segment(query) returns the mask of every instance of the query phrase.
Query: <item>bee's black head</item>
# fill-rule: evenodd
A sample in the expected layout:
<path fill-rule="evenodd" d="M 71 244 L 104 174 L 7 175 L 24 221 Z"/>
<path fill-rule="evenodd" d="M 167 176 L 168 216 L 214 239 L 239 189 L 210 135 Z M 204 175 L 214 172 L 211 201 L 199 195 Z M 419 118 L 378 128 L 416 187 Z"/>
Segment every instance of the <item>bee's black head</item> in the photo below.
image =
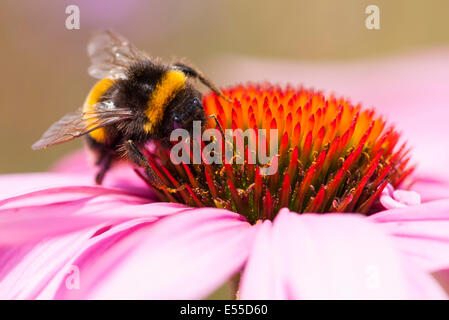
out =
<path fill-rule="evenodd" d="M 204 110 L 201 100 L 202 97 L 200 92 L 191 87 L 186 87 L 185 89 L 180 91 L 167 107 L 165 113 L 162 125 L 163 125 L 165 129 L 170 131 L 167 136 L 169 137 L 172 130 L 180 128 L 184 129 L 191 133 L 193 129 L 193 122 L 198 121 L 203 122 L 205 117 Z"/>

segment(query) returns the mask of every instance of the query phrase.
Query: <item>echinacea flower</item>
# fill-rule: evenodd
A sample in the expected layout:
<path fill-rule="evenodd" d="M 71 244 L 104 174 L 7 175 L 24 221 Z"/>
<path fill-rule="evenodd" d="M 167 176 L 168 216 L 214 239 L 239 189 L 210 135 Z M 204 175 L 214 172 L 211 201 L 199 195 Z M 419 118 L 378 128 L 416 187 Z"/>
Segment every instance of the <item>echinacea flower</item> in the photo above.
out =
<path fill-rule="evenodd" d="M 117 298 L 203 298 L 235 275 L 240 275 L 238 297 L 245 299 L 382 298 L 386 299 L 446 298 L 444 274 L 449 268 L 449 199 L 429 200 L 408 189 L 414 178 L 405 146 L 394 128 L 372 111 L 348 101 L 309 90 L 265 84 L 238 86 L 224 91 L 235 100 L 234 104 L 227 104 L 212 94 L 205 96 L 203 103 L 208 114 L 215 113 L 223 128 L 279 128 L 278 172 L 274 175 L 260 176 L 258 166 L 249 164 L 175 165 L 169 162 L 163 145 L 151 153 L 151 164 L 166 188 L 157 187 L 140 169 L 136 175 L 130 165 L 124 164 L 113 169 L 102 186 L 92 186 L 93 173 L 85 164 L 85 153 L 80 153 L 68 158 L 54 172 L 42 174 L 6 175 L 0 181 L 0 297 L 24 299 Z M 171 190 L 182 185 L 186 186 L 175 193 Z"/>
<path fill-rule="evenodd" d="M 224 94 L 234 100 L 234 104 L 212 95 L 205 96 L 204 103 L 206 114 L 216 114 L 221 128 L 237 130 L 235 137 L 234 158 L 244 158 L 239 162 L 232 158 L 226 163 L 225 152 L 214 152 L 219 155 L 218 163 L 210 163 L 206 160 L 200 165 L 188 166 L 184 163 L 174 164 L 169 157 L 170 150 L 164 150 L 162 145 L 154 149 L 160 162 L 150 161 L 165 189 L 155 190 L 162 201 L 177 201 L 192 206 L 225 208 L 242 214 L 251 222 L 273 218 L 281 208 L 288 208 L 296 212 L 357 212 L 368 214 L 371 207 L 389 182 L 393 187 L 400 185 L 414 169 L 407 167 L 409 160 L 406 144 L 399 145 L 399 134 L 382 119 L 375 116 L 374 110 L 365 110 L 359 105 L 354 107 L 348 100 L 325 97 L 322 93 L 300 88 L 282 88 L 269 85 L 248 85 L 224 90 Z M 260 144 L 269 149 L 270 139 L 277 139 L 278 151 L 266 165 L 270 166 L 275 163 L 273 174 L 262 176 L 260 166 L 252 158 L 259 158 Z M 259 128 L 277 130 L 274 136 L 260 137 Z M 167 191 L 182 185 L 187 187 L 175 195 Z M 209 149 L 200 150 L 203 160 Z M 243 130 L 247 130 L 247 142 L 243 138 Z M 191 159 L 194 152 L 189 152 Z M 249 140 L 254 140 L 252 146 Z"/>

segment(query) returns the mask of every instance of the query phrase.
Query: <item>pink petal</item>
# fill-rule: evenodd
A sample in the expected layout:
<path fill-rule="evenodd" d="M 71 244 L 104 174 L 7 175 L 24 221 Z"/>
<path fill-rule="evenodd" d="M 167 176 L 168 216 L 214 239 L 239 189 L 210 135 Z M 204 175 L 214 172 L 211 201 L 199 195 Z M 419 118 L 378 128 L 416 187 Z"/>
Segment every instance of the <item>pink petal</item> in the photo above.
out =
<path fill-rule="evenodd" d="M 396 200 L 392 197 L 390 196 L 382 195 L 380 198 L 380 202 L 384 208 L 389 209 L 398 208 L 402 208 L 407 207 L 406 205 Z"/>
<path fill-rule="evenodd" d="M 53 298 L 58 288 L 65 283 L 70 270 L 74 267 L 73 261 L 91 247 L 106 240 L 112 243 L 121 235 L 132 233 L 138 228 L 151 224 L 168 215 L 190 210 L 183 206 L 175 206 L 168 204 L 155 203 L 141 206 L 131 207 L 131 214 L 138 217 L 121 223 L 117 222 L 114 226 L 105 218 L 102 224 L 98 223 L 95 227 L 50 238 L 51 231 L 39 242 L 10 246 L 3 246 L 0 250 L 0 298 L 7 299 L 13 299 Z M 66 224 L 75 224 L 79 217 L 72 217 L 72 221 L 67 219 Z M 121 215 L 120 210 L 110 210 L 115 211 Z M 114 212 L 110 212 L 111 216 L 115 216 Z"/>
<path fill-rule="evenodd" d="M 281 277 L 280 262 L 275 257 L 277 248 L 274 247 L 272 225 L 271 221 L 266 221 L 262 223 L 254 241 L 254 245 L 251 252 L 250 258 L 243 273 L 240 283 L 240 299 L 287 299 L 287 294 L 281 281 L 276 281 Z"/>
<path fill-rule="evenodd" d="M 406 205 L 407 206 L 413 206 L 418 205 L 421 203 L 421 199 L 419 193 L 412 191 L 398 189 L 393 192 L 393 196 L 397 201 Z"/>
<path fill-rule="evenodd" d="M 12 174 L 0 175 L 0 200 L 6 198 L 29 192 L 52 187 L 70 186 L 81 186 L 92 185 L 91 177 L 86 175 L 72 174 L 37 173 L 28 173 L 24 174 Z"/>
<path fill-rule="evenodd" d="M 195 209 L 187 212 L 168 217 L 151 226 L 145 227 L 112 241 L 105 240 L 91 247 L 72 263 L 79 268 L 82 279 L 81 290 L 67 290 L 64 285 L 59 288 L 56 298 L 70 299 L 74 298 L 115 299 L 119 298 L 132 299 L 196 299 L 205 297 L 228 279 L 242 267 L 251 247 L 254 233 L 257 228 L 253 228 L 237 214 L 217 209 Z"/>
<path fill-rule="evenodd" d="M 417 192 L 408 190 L 404 190 L 400 189 L 394 190 L 392 186 L 389 183 L 385 189 L 384 189 L 380 198 L 380 202 L 386 209 L 403 208 L 408 206 L 419 205 L 421 202 L 421 197 Z"/>
<path fill-rule="evenodd" d="M 94 184 L 95 171 L 85 173 L 73 172 L 62 172 L 14 174 L 0 175 L 0 200 L 11 197 L 44 189 L 60 187 L 93 187 L 121 190 L 125 191 L 126 193 L 138 195 L 143 197 L 155 199 L 154 195 L 150 190 L 147 185 L 134 171 L 132 165 L 123 164 L 119 164 L 109 171 L 102 185 L 98 186 Z"/>
<path fill-rule="evenodd" d="M 60 188 L 43 190 L 6 199 L 0 202 L 0 241 L 0 245 L 12 245 L 39 240 L 44 237 L 54 236 L 97 225 L 112 219 L 100 215 L 112 209 L 121 209 L 125 211 L 130 204 L 144 203 L 143 199 L 133 196 L 112 193 L 102 188 L 77 187 L 79 188 Z"/>
<path fill-rule="evenodd" d="M 111 170 L 109 177 L 101 186 L 95 185 L 93 181 L 95 175 L 89 174 L 46 173 L 9 174 L 5 175 L 0 175 L 0 201 L 3 199 L 37 191 L 45 189 L 63 187 L 79 187 L 106 188 L 137 195 L 143 197 L 155 199 L 155 197 L 148 187 L 137 175 L 131 168 L 124 165 Z"/>
<path fill-rule="evenodd" d="M 105 196 L 95 197 L 89 197 L 64 203 L 57 203 L 40 206 L 31 206 L 0 210 L 0 245 L 19 245 L 24 243 L 37 241 L 46 237 L 52 237 L 86 228 L 100 225 L 106 223 L 112 224 L 132 219 L 146 217 L 158 218 L 186 210 L 185 206 L 177 204 L 155 203 L 148 203 L 136 204 L 125 202 L 121 199 L 109 198 Z"/>
<path fill-rule="evenodd" d="M 369 217 L 369 219 L 379 224 L 389 233 L 393 236 L 395 246 L 426 271 L 431 272 L 449 268 L 449 200 L 439 200 L 430 202 L 417 206 L 400 209 L 387 210 L 376 214 Z"/>
<path fill-rule="evenodd" d="M 85 254 L 86 251 L 92 250 L 91 248 L 102 245 L 106 243 L 110 245 L 132 233 L 145 227 L 157 221 L 157 220 L 149 218 L 143 218 L 124 222 L 115 226 L 103 233 L 86 241 L 79 247 L 77 251 L 70 255 L 64 263 L 59 265 L 57 271 L 51 274 L 51 278 L 49 280 L 36 297 L 39 299 L 55 299 L 57 292 L 63 288 L 67 291 L 72 290 L 78 291 L 85 283 L 85 278 L 84 274 L 80 273 L 77 265 L 75 261 Z M 74 287 L 73 284 L 69 286 L 72 276 L 78 276 L 78 283 L 79 287 Z M 75 275 L 74 272 L 78 273 Z"/>
<path fill-rule="evenodd" d="M 425 202 L 443 199 L 449 199 L 449 179 L 445 178 L 440 175 L 424 174 L 419 175 L 415 175 L 415 180 L 410 188 L 418 193 L 419 193 L 424 203 Z"/>
<path fill-rule="evenodd" d="M 261 229 L 241 281 L 241 298 L 246 299 L 388 299 L 419 298 L 441 298 L 445 297 L 441 289 L 431 277 L 409 265 L 394 249 L 390 238 L 383 233 L 381 229 L 361 216 L 352 214 L 336 215 L 295 214 L 285 209 L 278 214 L 272 227 L 267 222 Z"/>
<path fill-rule="evenodd" d="M 87 230 L 49 239 L 41 242 L 15 247 L 2 247 L 0 250 L 0 299 L 34 299 L 59 270 L 64 265 L 81 249 L 84 244 L 94 233 L 92 228 Z"/>
<path fill-rule="evenodd" d="M 63 203 L 67 203 L 71 201 L 93 197 L 91 198 L 102 197 L 109 197 L 115 199 L 120 199 L 124 202 L 129 203 L 146 203 L 151 202 L 151 199 L 119 189 L 109 188 L 98 186 L 78 186 L 66 186 L 45 188 L 19 194 L 1 199 L 0 200 L 0 208 L 3 209 L 20 208 L 39 205 L 40 206 L 50 204 Z"/>
<path fill-rule="evenodd" d="M 0 200 L 0 244 L 5 245 L 17 244 L 26 242 L 35 241 L 43 237 L 54 236 L 93 226 L 110 221 L 116 221 L 146 216 L 153 214 L 160 215 L 150 211 L 153 209 L 160 210 L 159 205 L 140 207 L 153 201 L 147 197 L 143 197 L 131 191 L 125 191 L 120 189 L 100 186 L 78 186 L 65 186 L 42 189 L 5 198 Z M 174 210 L 183 209 L 184 206 L 173 204 L 161 206 L 163 211 L 167 209 Z M 2 177 L 7 180 L 12 179 L 26 180 L 21 174 L 20 178 Z M 55 175 L 49 174 L 47 176 L 59 179 L 64 175 Z M 30 175 L 30 180 L 34 179 L 35 175 Z"/>

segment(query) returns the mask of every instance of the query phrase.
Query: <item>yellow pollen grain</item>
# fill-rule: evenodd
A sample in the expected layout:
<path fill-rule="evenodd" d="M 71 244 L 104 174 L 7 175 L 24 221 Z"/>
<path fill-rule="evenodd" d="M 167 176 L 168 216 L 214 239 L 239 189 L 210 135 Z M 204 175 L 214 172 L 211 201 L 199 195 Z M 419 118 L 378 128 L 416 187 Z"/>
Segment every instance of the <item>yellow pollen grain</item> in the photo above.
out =
<path fill-rule="evenodd" d="M 145 112 L 148 122 L 144 126 L 145 132 L 150 133 L 153 131 L 154 127 L 158 125 L 161 121 L 164 114 L 165 108 L 171 101 L 175 97 L 177 93 L 185 87 L 186 81 L 186 77 L 182 72 L 173 70 L 165 73 L 160 81 L 156 86 L 154 90 L 151 94 L 149 99 L 147 103 L 147 108 Z"/>
<path fill-rule="evenodd" d="M 94 106 L 106 92 L 114 83 L 114 81 L 110 79 L 106 78 L 97 82 L 91 90 L 88 95 L 83 106 L 83 113 L 85 113 L 85 121 L 89 129 L 94 126 L 98 119 L 88 114 L 96 111 Z M 106 141 L 106 128 L 99 128 L 88 133 L 96 141 L 101 143 Z"/>

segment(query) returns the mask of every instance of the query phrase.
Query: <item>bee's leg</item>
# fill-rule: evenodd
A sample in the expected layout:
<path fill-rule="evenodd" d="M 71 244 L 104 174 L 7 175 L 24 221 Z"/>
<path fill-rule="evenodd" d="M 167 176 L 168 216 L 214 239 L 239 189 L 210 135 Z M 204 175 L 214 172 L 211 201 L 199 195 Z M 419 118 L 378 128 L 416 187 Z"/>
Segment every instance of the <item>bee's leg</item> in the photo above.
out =
<path fill-rule="evenodd" d="M 154 171 L 149 164 L 148 160 L 142 153 L 135 144 L 132 140 L 128 140 L 124 143 L 124 147 L 129 159 L 140 167 L 144 169 L 145 169 L 146 173 L 150 176 L 153 181 L 156 181 L 160 183 L 160 179 Z"/>
<path fill-rule="evenodd" d="M 232 103 L 233 101 L 228 98 L 224 96 L 220 89 L 219 89 L 206 77 L 198 70 L 193 67 L 181 62 L 178 62 L 173 64 L 173 68 L 177 69 L 181 71 L 186 75 L 190 77 L 196 78 L 201 81 L 201 82 L 215 93 L 226 100 L 227 101 Z"/>
<path fill-rule="evenodd" d="M 151 184 L 153 184 L 156 188 L 167 191 L 173 193 L 186 189 L 184 185 L 180 187 L 176 188 L 170 188 L 165 186 L 157 174 L 149 164 L 149 162 L 145 155 L 141 152 L 132 140 L 127 140 L 122 147 L 124 147 L 129 159 L 140 167 L 144 169 L 147 175 L 150 179 Z"/>
<path fill-rule="evenodd" d="M 101 167 L 97 174 L 95 178 L 95 180 L 96 184 L 101 185 L 104 178 L 105 174 L 109 169 L 112 163 L 113 157 L 110 153 L 106 153 L 102 155 L 101 155 L 97 162 L 97 165 Z"/>

